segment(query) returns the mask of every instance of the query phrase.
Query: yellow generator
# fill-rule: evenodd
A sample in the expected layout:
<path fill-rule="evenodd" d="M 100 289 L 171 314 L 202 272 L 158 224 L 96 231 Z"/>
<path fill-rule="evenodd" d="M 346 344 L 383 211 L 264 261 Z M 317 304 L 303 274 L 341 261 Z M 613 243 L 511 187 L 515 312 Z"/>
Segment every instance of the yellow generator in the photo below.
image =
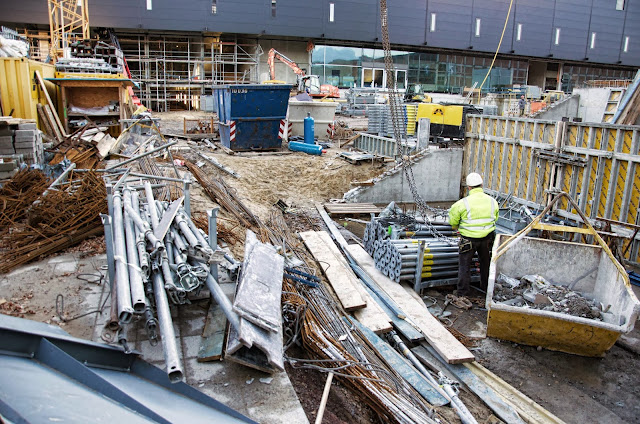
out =
<path fill-rule="evenodd" d="M 419 103 L 417 107 L 416 123 L 421 118 L 426 118 L 430 120 L 430 137 L 434 139 L 441 138 L 447 138 L 460 140 L 464 139 L 465 123 L 465 118 L 467 113 L 480 113 L 473 105 L 449 104 L 427 103 Z"/>

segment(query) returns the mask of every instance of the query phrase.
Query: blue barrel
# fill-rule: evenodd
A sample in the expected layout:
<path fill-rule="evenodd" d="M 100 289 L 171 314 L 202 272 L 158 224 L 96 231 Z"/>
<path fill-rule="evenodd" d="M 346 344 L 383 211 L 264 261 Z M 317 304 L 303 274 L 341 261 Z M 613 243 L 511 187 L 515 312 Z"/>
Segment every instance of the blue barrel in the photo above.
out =
<path fill-rule="evenodd" d="M 289 143 L 289 149 L 293 151 L 298 151 L 313 155 L 322 155 L 322 146 L 313 144 L 295 142 L 294 140 Z"/>
<path fill-rule="evenodd" d="M 284 126 L 288 105 L 289 97 L 292 85 L 229 84 L 213 86 L 213 91 L 215 98 L 218 114 L 220 137 L 223 145 L 234 151 L 263 150 L 275 150 L 281 148 L 282 140 L 280 128 Z"/>
<path fill-rule="evenodd" d="M 315 132 L 314 134 L 315 128 L 314 119 L 308 111 L 307 116 L 304 120 L 304 144 L 315 144 L 315 138 L 314 140 Z"/>

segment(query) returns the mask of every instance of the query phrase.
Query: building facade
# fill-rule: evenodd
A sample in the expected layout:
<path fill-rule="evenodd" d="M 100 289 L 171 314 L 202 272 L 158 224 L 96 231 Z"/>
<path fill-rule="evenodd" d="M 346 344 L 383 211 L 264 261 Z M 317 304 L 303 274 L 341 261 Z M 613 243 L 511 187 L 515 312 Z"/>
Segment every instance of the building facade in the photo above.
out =
<path fill-rule="evenodd" d="M 167 109 L 160 103 L 189 99 L 210 89 L 211 84 L 223 82 L 259 82 L 269 79 L 265 53 L 273 47 L 295 61 L 308 72 L 319 75 L 324 82 L 343 88 L 358 86 L 384 86 L 386 82 L 381 43 L 379 0 L 89 0 L 90 26 L 115 28 L 134 76 L 142 82 L 141 95 L 158 104 L 156 109 Z M 640 0 L 387 0 L 390 36 L 396 68 L 394 77 L 399 87 L 418 82 L 428 91 L 457 93 L 483 80 L 499 43 L 499 55 L 483 90 L 500 91 L 514 84 L 538 85 L 546 89 L 570 89 L 592 79 L 631 79 L 640 63 Z M 5 1 L 0 21 L 16 28 L 48 25 L 47 6 L 42 0 Z M 277 79 L 295 83 L 295 74 L 281 62 L 276 67 Z"/>

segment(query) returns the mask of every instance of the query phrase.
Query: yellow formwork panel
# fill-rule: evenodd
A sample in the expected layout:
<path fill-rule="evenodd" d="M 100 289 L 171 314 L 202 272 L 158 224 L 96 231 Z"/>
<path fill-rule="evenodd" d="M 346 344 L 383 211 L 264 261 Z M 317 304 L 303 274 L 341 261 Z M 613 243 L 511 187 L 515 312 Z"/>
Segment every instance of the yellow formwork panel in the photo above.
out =
<path fill-rule="evenodd" d="M 615 196 L 614 201 L 612 213 L 612 217 L 617 217 L 613 219 L 619 220 L 621 212 L 624 189 L 627 180 L 628 166 L 628 162 L 621 162 L 619 165 L 618 177 L 616 181 L 616 186 L 614 196 Z"/>
<path fill-rule="evenodd" d="M 600 182 L 601 188 L 599 199 L 597 199 L 598 208 L 597 211 L 597 216 L 604 217 L 605 215 L 605 210 L 607 199 L 607 195 L 611 183 L 612 163 L 611 159 L 602 159 L 602 166 L 604 166 L 604 172 L 602 178 Z"/>
<path fill-rule="evenodd" d="M 35 79 L 35 71 L 38 70 L 43 78 L 53 77 L 55 70 L 54 66 L 40 62 L 24 58 L 0 58 L 0 94 L 2 101 L 3 115 L 7 115 L 11 114 L 14 118 L 31 119 L 38 119 L 36 104 L 40 103 L 44 104 L 46 101 Z M 51 97 L 55 99 L 57 90 L 56 86 L 45 80 L 45 84 Z"/>
<path fill-rule="evenodd" d="M 547 349 L 585 356 L 598 357 L 603 356 L 613 345 L 621 333 L 610 330 L 574 322 L 560 320 L 543 316 L 491 309 L 488 313 L 487 336 L 533 346 L 543 346 Z"/>

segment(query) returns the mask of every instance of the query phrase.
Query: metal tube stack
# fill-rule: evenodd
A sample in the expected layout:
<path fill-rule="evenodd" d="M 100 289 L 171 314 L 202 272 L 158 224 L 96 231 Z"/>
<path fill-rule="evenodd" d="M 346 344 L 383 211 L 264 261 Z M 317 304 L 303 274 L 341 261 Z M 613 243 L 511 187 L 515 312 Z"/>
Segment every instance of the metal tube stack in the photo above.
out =
<path fill-rule="evenodd" d="M 156 201 L 150 185 L 145 183 L 145 193 L 139 193 L 132 187 L 118 183 L 115 192 L 111 194 L 111 239 L 107 238 L 108 251 L 114 252 L 109 259 L 109 266 L 113 267 L 118 321 L 122 329 L 119 339 L 126 344 L 126 327 L 137 314 L 143 319 L 151 343 L 157 342 L 158 332 L 161 338 L 169 379 L 173 382 L 182 381 L 183 375 L 170 309 L 170 302 L 176 305 L 189 303 L 187 295 L 191 293 L 197 294 L 203 287 L 212 285 L 211 266 L 224 259 L 222 254 L 216 255 L 208 243 L 206 235 L 201 233 L 181 206 L 182 198 L 169 205 Z"/>
<path fill-rule="evenodd" d="M 395 282 L 408 281 L 419 283 L 425 281 L 434 283 L 438 280 L 457 279 L 458 272 L 459 255 L 457 241 L 453 244 L 434 237 L 429 227 L 418 223 L 408 224 L 404 221 L 401 225 L 388 218 L 374 218 L 366 226 L 363 239 L 365 250 L 373 257 L 376 268 Z M 442 235 L 450 237 L 455 235 L 451 226 L 445 222 L 435 222 L 432 227 Z M 476 256 L 472 269 L 472 273 L 479 273 Z"/>

